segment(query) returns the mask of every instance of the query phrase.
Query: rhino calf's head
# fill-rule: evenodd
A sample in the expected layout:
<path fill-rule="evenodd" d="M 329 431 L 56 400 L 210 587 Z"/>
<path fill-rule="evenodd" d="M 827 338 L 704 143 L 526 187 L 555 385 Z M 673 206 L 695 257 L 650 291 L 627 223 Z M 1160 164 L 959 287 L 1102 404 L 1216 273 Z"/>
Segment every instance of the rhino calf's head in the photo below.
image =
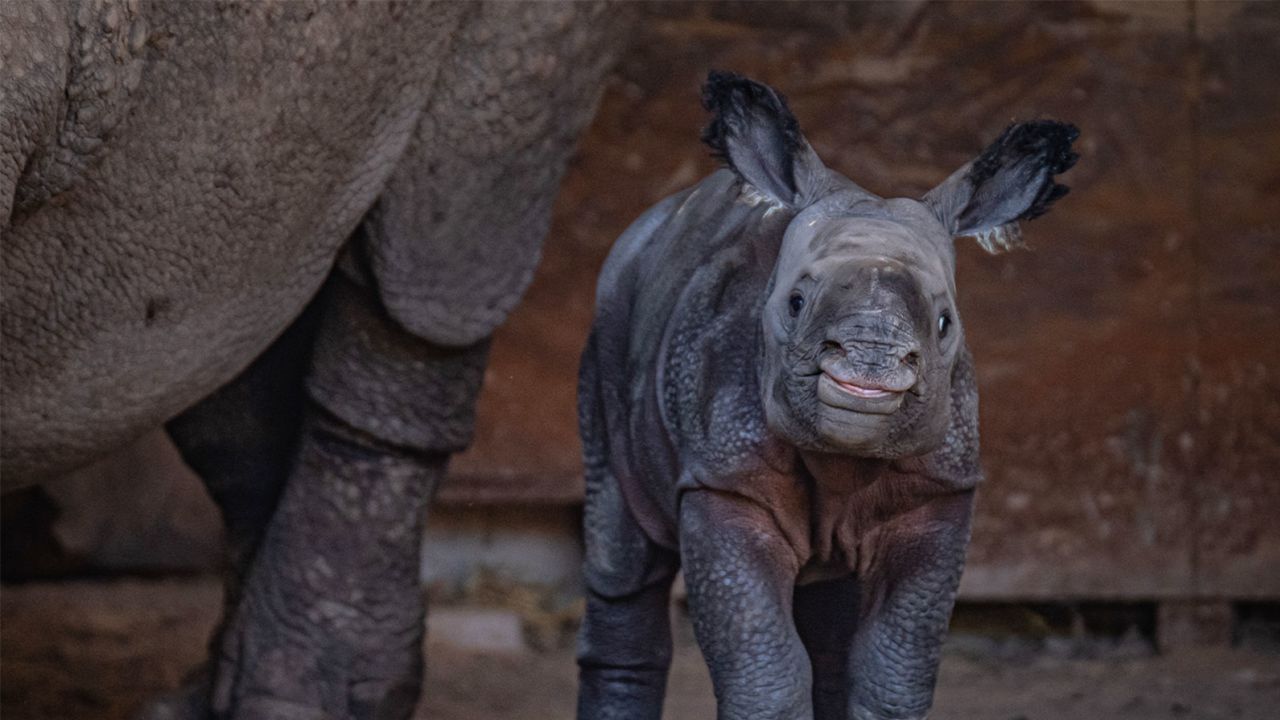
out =
<path fill-rule="evenodd" d="M 898 458 L 925 454 L 942 444 L 949 422 L 952 372 L 963 347 L 963 327 L 956 306 L 954 237 L 973 236 L 991 253 L 1021 244 L 1017 221 L 1038 216 L 1068 190 L 1053 179 L 1077 160 L 1070 146 L 1079 133 L 1074 126 L 1049 120 L 1014 124 L 988 149 L 922 198 L 880 198 L 824 166 L 801 132 L 783 97 L 768 87 L 729 73 L 712 73 L 704 89 L 704 103 L 715 116 L 702 138 L 740 176 L 748 202 L 762 202 L 790 215 L 762 313 L 761 389 L 769 428 L 801 449 L 878 458 Z"/>

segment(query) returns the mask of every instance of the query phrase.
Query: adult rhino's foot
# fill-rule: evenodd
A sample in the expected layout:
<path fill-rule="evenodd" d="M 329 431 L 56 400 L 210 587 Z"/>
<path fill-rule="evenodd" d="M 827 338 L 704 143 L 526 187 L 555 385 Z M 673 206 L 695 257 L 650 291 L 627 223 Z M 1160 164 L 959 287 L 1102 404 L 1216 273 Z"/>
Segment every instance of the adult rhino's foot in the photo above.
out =
<path fill-rule="evenodd" d="M 351 699 L 356 707 L 348 714 L 334 715 L 314 705 L 283 698 L 275 695 L 247 694 L 236 689 L 234 679 L 227 687 L 229 697 L 234 697 L 233 708 L 226 712 L 215 714 L 212 706 L 210 674 L 203 665 L 178 688 L 154 697 L 133 715 L 133 720 L 217 720 L 224 717 L 249 718 L 260 720 L 337 720 L 341 718 L 396 718 L 409 717 L 414 709 L 420 688 L 417 673 L 396 686 L 378 688 L 366 685 L 365 689 L 381 700 L 363 708 L 359 689 L 352 693 Z M 233 663 L 223 663 L 223 669 L 232 677 L 238 676 Z"/>
<path fill-rule="evenodd" d="M 273 697 L 255 697 L 243 698 L 231 717 L 247 720 L 337 720 L 338 716 L 331 715 L 323 710 L 286 700 Z"/>
<path fill-rule="evenodd" d="M 250 610 L 229 626 L 212 693 L 213 718 L 231 720 L 407 720 L 412 714 L 420 692 L 423 663 L 420 652 L 421 624 L 396 632 L 371 633 L 362 638 L 335 637 L 312 640 L 303 638 Z M 385 657 L 376 657 L 378 640 L 385 642 Z"/>
<path fill-rule="evenodd" d="M 419 584 L 420 538 L 425 504 L 444 468 L 447 455 L 406 452 L 377 442 L 318 412 L 308 421 L 295 466 L 222 634 L 216 657 L 211 699 L 214 718 L 235 720 L 402 720 L 411 716 L 418 697 L 422 676 L 423 603 Z"/>

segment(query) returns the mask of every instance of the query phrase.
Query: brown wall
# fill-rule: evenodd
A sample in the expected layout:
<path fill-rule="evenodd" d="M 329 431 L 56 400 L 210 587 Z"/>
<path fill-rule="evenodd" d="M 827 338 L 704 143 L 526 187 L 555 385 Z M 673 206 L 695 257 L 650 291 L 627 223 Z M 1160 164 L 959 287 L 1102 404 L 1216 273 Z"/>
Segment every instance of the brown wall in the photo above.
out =
<path fill-rule="evenodd" d="M 962 240 L 958 280 L 967 333 L 979 365 L 986 474 L 964 593 L 968 598 L 1280 598 L 1280 426 L 1280 4 L 1194 3 L 1122 4 L 742 4 L 661 6 L 619 70 L 566 179 L 542 266 L 526 301 L 498 336 L 483 396 L 476 446 L 457 461 L 432 523 L 448 534 L 452 514 L 510 524 L 483 505 L 574 505 L 582 496 L 574 394 L 577 357 L 590 320 L 595 275 L 613 239 L 647 206 L 709 173 L 716 165 L 696 140 L 704 118 L 696 92 L 707 68 L 733 69 L 767 81 L 786 92 L 810 139 L 828 163 L 881 194 L 919 195 L 969 158 L 1014 118 L 1059 117 L 1081 126 L 1080 162 L 1065 179 L 1074 190 L 1053 212 L 1025 227 L 1032 250 L 992 257 Z M 62 517 L 53 531 L 69 558 L 112 567 L 160 569 L 209 563 L 216 547 L 215 514 L 161 437 L 155 437 L 48 490 Z M 10 496 L 5 498 L 5 547 L 30 561 L 9 514 L 30 515 Z"/>
<path fill-rule="evenodd" d="M 734 69 L 785 91 L 810 140 L 828 163 L 880 194 L 919 195 L 977 152 L 1011 120 L 1050 116 L 1079 124 L 1081 161 L 1066 179 L 1074 191 L 1049 214 L 1025 227 L 1032 250 L 993 257 L 962 241 L 959 256 L 961 304 L 981 383 L 983 449 L 987 473 L 964 590 L 969 597 L 1280 597 L 1280 379 L 1280 5 L 1221 3 L 1101 4 L 908 4 L 883 5 L 729 5 L 671 8 L 648 24 L 608 92 L 568 176 L 541 269 L 527 300 L 497 339 L 483 397 L 477 443 L 456 464 L 444 501 L 570 503 L 581 497 L 574 405 L 576 362 L 590 320 L 594 277 L 613 239 L 647 206 L 707 174 L 715 165 L 696 140 L 703 121 L 696 90 L 707 68 Z"/>

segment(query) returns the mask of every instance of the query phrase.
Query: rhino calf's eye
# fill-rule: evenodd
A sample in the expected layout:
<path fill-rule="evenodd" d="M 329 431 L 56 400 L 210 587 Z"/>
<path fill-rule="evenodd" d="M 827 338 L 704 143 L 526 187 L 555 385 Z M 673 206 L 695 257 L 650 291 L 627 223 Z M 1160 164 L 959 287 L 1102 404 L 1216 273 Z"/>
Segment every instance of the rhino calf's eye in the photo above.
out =
<path fill-rule="evenodd" d="M 796 317 L 803 309 L 805 305 L 805 300 L 799 293 L 793 293 L 789 299 L 789 308 L 791 317 Z"/>
<path fill-rule="evenodd" d="M 951 318 L 948 312 L 944 311 L 940 315 L 938 319 L 938 335 L 939 339 L 945 338 L 951 325 Z"/>

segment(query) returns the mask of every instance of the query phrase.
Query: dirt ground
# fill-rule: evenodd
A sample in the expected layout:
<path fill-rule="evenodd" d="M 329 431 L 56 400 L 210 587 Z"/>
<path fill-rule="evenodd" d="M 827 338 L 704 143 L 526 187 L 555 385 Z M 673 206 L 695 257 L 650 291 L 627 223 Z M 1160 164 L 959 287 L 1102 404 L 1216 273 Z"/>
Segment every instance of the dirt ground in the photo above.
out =
<path fill-rule="evenodd" d="M 7 586 L 0 593 L 0 714 L 7 720 L 122 720 L 148 696 L 176 685 L 187 668 L 198 660 L 219 607 L 219 588 L 214 578 L 95 581 Z M 1185 651 L 1169 656 L 1154 656 L 1139 642 L 1119 642 L 1105 652 L 1084 653 L 1011 647 L 976 635 L 955 636 L 945 654 L 933 720 L 1142 720 L 1164 718 L 1271 720 L 1280 706 L 1280 655 L 1243 650 Z M 573 717 L 575 672 L 571 648 L 500 653 L 460 650 L 442 637 L 431 639 L 426 700 L 417 717 L 438 720 L 547 720 Z M 667 719 L 710 718 L 715 714 L 709 683 L 687 624 L 677 628 L 677 655 L 670 683 Z"/>

